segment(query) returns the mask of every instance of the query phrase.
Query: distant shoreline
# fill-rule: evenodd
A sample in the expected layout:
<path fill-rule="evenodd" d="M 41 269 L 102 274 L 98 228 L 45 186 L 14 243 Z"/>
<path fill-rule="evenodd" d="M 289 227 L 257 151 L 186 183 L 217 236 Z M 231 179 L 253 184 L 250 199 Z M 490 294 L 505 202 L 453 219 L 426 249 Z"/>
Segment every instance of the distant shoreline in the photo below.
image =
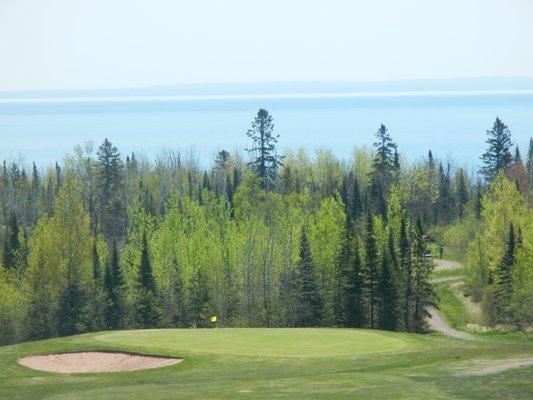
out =
<path fill-rule="evenodd" d="M 126 96 L 86 96 L 64 97 L 46 97 L 14 98 L 0 97 L 0 105 L 5 104 L 29 104 L 96 103 L 137 102 L 151 102 L 155 101 L 162 102 L 169 101 L 173 102 L 186 101 L 238 100 L 285 99 L 305 99 L 338 98 L 412 97 L 460 96 L 480 96 L 503 95 L 529 95 L 533 94 L 533 89 L 504 89 L 502 90 L 426 90 L 374 92 L 353 92 L 297 93 L 245 94 L 234 94 L 194 95 L 164 95 L 154 96 L 148 95 Z"/>

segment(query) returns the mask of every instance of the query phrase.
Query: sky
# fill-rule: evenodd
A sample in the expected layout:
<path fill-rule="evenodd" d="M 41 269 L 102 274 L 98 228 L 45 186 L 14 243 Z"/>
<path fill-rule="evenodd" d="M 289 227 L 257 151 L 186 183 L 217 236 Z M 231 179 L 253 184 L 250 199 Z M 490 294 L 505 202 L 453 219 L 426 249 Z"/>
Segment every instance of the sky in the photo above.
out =
<path fill-rule="evenodd" d="M 472 77 L 533 77 L 533 1 L 529 0 L 372 0 L 271 0 L 267 1 L 239 0 L 0 0 L 0 90 L 65 89 L 95 89 L 195 83 L 295 81 L 370 81 Z"/>

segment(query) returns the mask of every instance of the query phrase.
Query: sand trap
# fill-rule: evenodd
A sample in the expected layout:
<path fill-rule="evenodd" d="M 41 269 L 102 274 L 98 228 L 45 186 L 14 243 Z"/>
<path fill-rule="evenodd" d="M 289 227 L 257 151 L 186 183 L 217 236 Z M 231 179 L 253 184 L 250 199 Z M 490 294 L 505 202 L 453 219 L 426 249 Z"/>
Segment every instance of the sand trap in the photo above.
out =
<path fill-rule="evenodd" d="M 68 373 L 118 372 L 158 368 L 176 364 L 183 360 L 179 358 L 151 356 L 116 352 L 101 352 L 96 351 L 92 352 L 63 353 L 37 356 L 30 356 L 19 359 L 18 362 L 22 365 L 32 369 L 51 372 Z"/>

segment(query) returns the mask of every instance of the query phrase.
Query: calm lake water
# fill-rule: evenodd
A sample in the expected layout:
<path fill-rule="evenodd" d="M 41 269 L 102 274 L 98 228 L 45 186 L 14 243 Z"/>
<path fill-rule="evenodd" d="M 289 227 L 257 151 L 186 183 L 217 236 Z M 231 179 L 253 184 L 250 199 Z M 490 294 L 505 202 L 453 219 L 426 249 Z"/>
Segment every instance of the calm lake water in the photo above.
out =
<path fill-rule="evenodd" d="M 276 132 L 280 134 L 279 147 L 303 147 L 312 152 L 317 147 L 329 148 L 341 157 L 348 157 L 354 146 L 372 145 L 374 133 L 383 122 L 398 144 L 401 153 L 409 160 L 415 160 L 423 156 L 430 149 L 444 160 L 451 159 L 474 170 L 485 147 L 485 130 L 490 128 L 496 116 L 502 118 L 512 131 L 513 141 L 519 145 L 524 156 L 527 152 L 528 139 L 533 135 L 533 91 L 520 93 L 497 93 L 487 94 L 471 93 L 443 94 L 438 92 L 413 94 L 404 93 L 388 94 L 380 93 L 279 96 L 225 96 L 126 98 L 61 99 L 32 101 L 0 100 L 0 158 L 13 158 L 22 155 L 27 162 L 35 161 L 42 165 L 59 160 L 76 145 L 91 140 L 98 144 L 107 136 L 124 153 L 134 151 L 151 157 L 165 147 L 187 150 L 193 147 L 203 165 L 207 165 L 217 150 L 243 149 L 248 143 L 245 133 L 258 108 L 266 108 L 273 114 Z"/>

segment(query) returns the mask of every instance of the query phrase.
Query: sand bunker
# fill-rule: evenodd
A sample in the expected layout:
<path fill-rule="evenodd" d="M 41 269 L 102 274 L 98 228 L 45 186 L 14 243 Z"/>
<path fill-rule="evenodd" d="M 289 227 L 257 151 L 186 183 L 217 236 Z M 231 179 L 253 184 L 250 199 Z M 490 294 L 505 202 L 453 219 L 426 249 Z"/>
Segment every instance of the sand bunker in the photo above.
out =
<path fill-rule="evenodd" d="M 178 363 L 183 360 L 179 358 L 151 356 L 147 356 L 116 352 L 101 352 L 96 351 L 92 352 L 63 353 L 37 356 L 30 356 L 19 359 L 18 362 L 22 365 L 32 369 L 44 371 L 64 373 L 83 373 L 132 371 L 164 367 Z"/>

